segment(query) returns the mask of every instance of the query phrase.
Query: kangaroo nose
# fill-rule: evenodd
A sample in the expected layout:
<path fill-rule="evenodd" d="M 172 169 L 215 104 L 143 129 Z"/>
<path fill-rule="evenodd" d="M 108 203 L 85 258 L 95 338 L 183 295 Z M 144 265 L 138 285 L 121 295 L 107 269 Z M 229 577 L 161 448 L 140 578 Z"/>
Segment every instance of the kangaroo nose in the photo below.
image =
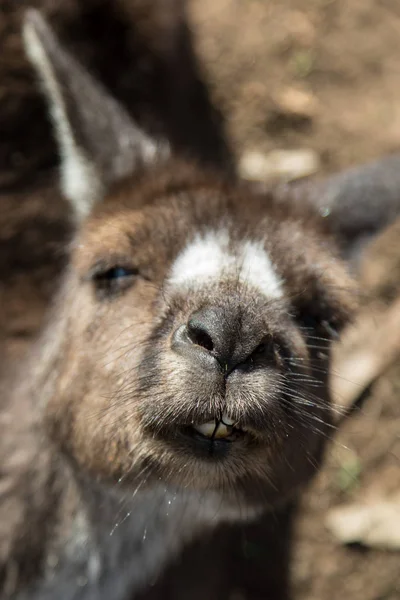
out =
<path fill-rule="evenodd" d="M 245 362 L 258 348 L 261 341 L 260 328 L 254 327 L 244 327 L 243 320 L 233 314 L 229 315 L 226 311 L 218 307 L 208 307 L 192 314 L 186 325 L 182 325 L 175 331 L 172 341 L 172 348 L 181 355 L 205 365 L 214 367 L 219 364 L 224 373 L 229 373 L 239 364 Z"/>

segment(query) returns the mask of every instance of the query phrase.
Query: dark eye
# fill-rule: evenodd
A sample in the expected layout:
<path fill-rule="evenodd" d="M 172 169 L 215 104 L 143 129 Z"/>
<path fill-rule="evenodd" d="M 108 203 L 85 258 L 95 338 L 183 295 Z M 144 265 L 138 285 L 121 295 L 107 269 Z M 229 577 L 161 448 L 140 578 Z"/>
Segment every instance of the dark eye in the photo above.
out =
<path fill-rule="evenodd" d="M 132 269 L 117 266 L 111 268 L 106 271 L 96 275 L 96 280 L 113 280 L 128 277 L 137 274 L 137 271 Z"/>
<path fill-rule="evenodd" d="M 92 279 L 101 298 L 102 297 L 111 296 L 126 289 L 132 285 L 139 274 L 138 269 L 131 267 L 118 266 L 107 268 L 97 268 L 93 274 Z"/>
<path fill-rule="evenodd" d="M 339 335 L 333 320 L 321 319 L 323 318 L 318 319 L 308 314 L 300 315 L 299 319 L 304 335 L 316 339 L 315 336 L 318 335 L 321 339 L 325 337 L 325 341 L 330 340 L 335 340 L 339 338 Z"/>

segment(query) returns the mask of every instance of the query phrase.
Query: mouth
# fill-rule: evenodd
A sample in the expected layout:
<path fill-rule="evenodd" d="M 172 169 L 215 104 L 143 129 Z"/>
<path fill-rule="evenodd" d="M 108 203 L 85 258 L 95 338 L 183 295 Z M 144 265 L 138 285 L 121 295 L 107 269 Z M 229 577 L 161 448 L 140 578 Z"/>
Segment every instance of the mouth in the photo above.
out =
<path fill-rule="evenodd" d="M 228 452 L 232 445 L 245 439 L 249 434 L 238 426 L 228 415 L 224 414 L 220 419 L 216 419 L 200 424 L 196 423 L 188 427 L 185 427 L 181 432 L 184 437 L 190 442 L 193 447 L 202 452 L 207 451 L 208 454 L 224 454 Z"/>
<path fill-rule="evenodd" d="M 235 421 L 226 414 L 223 414 L 221 419 L 215 419 L 205 423 L 192 425 L 193 435 L 198 435 L 212 442 L 215 441 L 220 441 L 233 442 L 246 433 L 243 430 L 236 426 Z"/>

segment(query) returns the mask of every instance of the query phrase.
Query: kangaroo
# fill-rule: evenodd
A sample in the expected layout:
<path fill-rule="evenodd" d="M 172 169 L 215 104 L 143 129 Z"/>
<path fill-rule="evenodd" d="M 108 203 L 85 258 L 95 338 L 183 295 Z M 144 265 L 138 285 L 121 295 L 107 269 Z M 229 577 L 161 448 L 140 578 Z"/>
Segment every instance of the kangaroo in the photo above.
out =
<path fill-rule="evenodd" d="M 333 213 L 333 200 L 363 202 L 363 193 L 348 196 L 334 178 L 313 190 L 281 188 L 262 193 L 251 189 L 218 167 L 197 164 L 175 153 L 166 139 L 155 139 L 136 124 L 121 105 L 69 54 L 37 11 L 29 10 L 23 31 L 27 53 L 39 75 L 48 102 L 61 157 L 61 188 L 73 211 L 76 230 L 69 247 L 69 262 L 46 325 L 25 363 L 7 387 L 0 415 L 0 581 L 1 597 L 19 600 L 122 600 L 161 598 L 265 598 L 281 600 L 291 597 L 288 571 L 293 522 L 298 496 L 317 470 L 333 426 L 328 376 L 330 345 L 355 313 L 358 291 L 343 256 L 350 254 L 348 237 L 341 247 L 341 236 L 322 214 Z M 254 558 L 246 559 L 244 546 L 253 544 Z M 368 227 L 362 224 L 354 243 Z"/>

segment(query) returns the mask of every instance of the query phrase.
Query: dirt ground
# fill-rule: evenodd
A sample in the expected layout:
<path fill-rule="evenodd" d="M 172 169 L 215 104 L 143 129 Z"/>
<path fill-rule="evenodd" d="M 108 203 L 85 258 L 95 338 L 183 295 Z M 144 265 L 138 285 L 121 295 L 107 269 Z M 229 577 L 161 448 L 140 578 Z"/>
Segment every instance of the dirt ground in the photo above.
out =
<path fill-rule="evenodd" d="M 198 51 L 214 100 L 226 116 L 226 126 L 238 158 L 245 150 L 312 149 L 319 155 L 322 172 L 329 172 L 400 150 L 400 0 L 189 0 L 190 17 Z M 300 600 L 394 600 L 400 598 L 400 554 L 393 551 L 370 549 L 360 544 L 343 546 L 333 536 L 326 524 L 328 511 L 343 504 L 390 497 L 400 491 L 400 363 L 399 359 L 373 387 L 361 413 L 352 416 L 331 443 L 324 468 L 305 497 L 303 512 L 299 523 L 294 565 L 295 599 Z M 23 275 L 33 262 L 38 266 L 49 253 L 58 253 L 51 244 L 36 248 L 35 256 L 26 256 L 26 234 L 21 234 L 14 255 L 0 255 L 0 327 L 8 356 L 19 356 L 36 330 L 62 264 L 61 253 L 44 278 L 39 266 L 27 285 Z M 43 192 L 38 200 L 24 201 L 22 185 L 14 176 L 17 172 L 29 176 L 30 170 L 24 167 L 26 156 L 36 154 L 29 169 L 50 165 L 51 142 L 46 138 L 45 143 L 33 154 L 28 142 L 2 155 L 7 164 L 0 164 L 0 185 L 11 190 L 2 202 L 0 220 L 0 243 L 7 244 L 22 222 L 35 223 L 30 232 L 29 247 L 35 247 L 35 234 L 39 218 L 43 227 L 55 227 L 66 209 L 51 206 L 43 217 Z M 398 227 L 379 239 L 364 265 L 363 278 L 367 290 L 387 305 L 400 293 L 400 237 Z M 18 77 L 6 79 L 13 68 L 2 63 L 0 55 L 0 76 L 22 90 L 20 102 L 40 103 L 35 95 L 25 93 L 26 66 Z M 0 82 L 0 113 L 14 110 L 5 84 Z M 0 16 L 4 21 L 13 12 L 12 3 L 2 0 Z M 6 43 L 19 58 L 17 34 L 7 36 Z M 3 125 L 3 140 L 11 139 L 12 130 Z M 60 229 L 59 238 L 68 235 Z M 30 310 L 26 310 L 28 294 Z"/>
<path fill-rule="evenodd" d="M 330 171 L 400 149 L 400 107 L 399 96 L 400 74 L 400 3 L 396 0 L 191 0 L 192 16 L 198 35 L 198 47 L 206 62 L 216 100 L 228 115 L 229 131 L 239 150 L 256 147 L 265 150 L 281 147 L 288 148 L 305 147 L 315 149 L 321 158 L 324 169 Z M 285 110 L 291 94 L 293 100 L 295 92 L 303 96 L 298 114 Z"/>

